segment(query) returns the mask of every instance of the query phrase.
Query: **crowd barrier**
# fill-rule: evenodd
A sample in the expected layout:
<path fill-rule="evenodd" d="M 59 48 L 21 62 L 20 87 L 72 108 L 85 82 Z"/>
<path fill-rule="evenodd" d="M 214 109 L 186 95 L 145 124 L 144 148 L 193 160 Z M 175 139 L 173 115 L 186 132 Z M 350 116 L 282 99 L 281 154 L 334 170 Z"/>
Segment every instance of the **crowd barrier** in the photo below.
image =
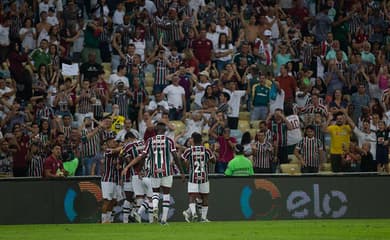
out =
<path fill-rule="evenodd" d="M 390 218 L 390 192 L 388 188 L 390 176 L 371 174 L 340 174 L 331 176 L 321 175 L 286 176 L 282 175 L 258 175 L 254 177 L 247 177 L 229 178 L 217 175 L 210 176 L 209 219 L 221 221 L 228 220 L 294 219 L 359 218 Z M 92 223 L 99 222 L 102 197 L 99 177 L 74 177 L 60 180 L 37 179 L 27 178 L 18 179 L 14 178 L 0 179 L 0 224 L 50 224 L 73 223 Z M 171 196 L 171 208 L 169 214 L 169 221 L 183 221 L 182 211 L 188 207 L 187 185 L 179 179 L 175 178 Z"/>

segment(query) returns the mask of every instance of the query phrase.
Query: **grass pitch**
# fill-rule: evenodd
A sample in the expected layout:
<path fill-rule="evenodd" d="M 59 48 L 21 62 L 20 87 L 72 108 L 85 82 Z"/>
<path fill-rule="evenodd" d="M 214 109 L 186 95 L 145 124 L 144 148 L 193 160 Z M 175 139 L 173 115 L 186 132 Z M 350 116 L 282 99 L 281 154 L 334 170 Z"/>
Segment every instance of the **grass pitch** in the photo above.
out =
<path fill-rule="evenodd" d="M 390 219 L 361 219 L 357 220 L 301 220 L 289 221 L 285 220 L 275 221 L 250 221 L 228 222 L 192 223 L 171 223 L 167 226 L 143 224 L 91 224 L 35 225 L 0 226 L 0 240 L 36 240 L 48 239 L 55 240 L 121 240 L 134 239 L 183 240 L 198 239 L 202 240 L 217 239 L 223 240 L 228 239 L 250 240 L 254 239 L 291 240 L 318 240 L 327 239 L 347 240 L 351 239 L 356 240 L 360 239 L 364 240 L 373 239 L 373 240 L 390 239 Z"/>

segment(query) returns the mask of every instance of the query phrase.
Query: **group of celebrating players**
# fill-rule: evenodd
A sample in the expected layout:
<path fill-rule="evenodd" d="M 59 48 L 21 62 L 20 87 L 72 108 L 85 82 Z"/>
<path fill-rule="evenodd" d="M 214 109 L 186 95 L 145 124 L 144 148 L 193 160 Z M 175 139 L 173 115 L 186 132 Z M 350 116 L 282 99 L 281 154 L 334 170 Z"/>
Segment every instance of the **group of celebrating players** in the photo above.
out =
<path fill-rule="evenodd" d="M 114 134 L 110 134 L 107 139 L 104 160 L 104 166 L 101 186 L 103 195 L 102 218 L 102 223 L 108 223 L 113 222 L 113 207 L 120 201 L 124 199 L 123 204 L 123 222 L 128 224 L 130 215 L 137 222 L 142 222 L 142 216 L 147 216 L 149 223 L 155 223 L 159 222 L 164 225 L 167 224 L 168 213 L 170 205 L 170 191 L 173 181 L 173 175 L 179 171 L 183 182 L 186 181 L 182 164 L 182 160 L 179 158 L 174 141 L 165 135 L 166 129 L 166 125 L 162 123 L 158 123 L 155 127 L 156 135 L 150 138 L 146 141 L 138 139 L 136 134 L 130 131 L 126 134 L 124 144 L 120 145 L 116 139 Z M 208 176 L 208 163 L 216 160 L 210 150 L 203 146 L 202 141 L 202 135 L 199 133 L 193 133 L 191 137 L 191 146 L 180 156 L 188 169 L 188 177 L 189 209 L 182 212 L 187 222 L 196 221 L 207 222 L 209 185 Z M 159 213 L 160 191 L 162 192 L 162 213 L 160 217 Z M 200 219 L 197 213 L 197 202 L 201 202 L 200 213 Z"/>

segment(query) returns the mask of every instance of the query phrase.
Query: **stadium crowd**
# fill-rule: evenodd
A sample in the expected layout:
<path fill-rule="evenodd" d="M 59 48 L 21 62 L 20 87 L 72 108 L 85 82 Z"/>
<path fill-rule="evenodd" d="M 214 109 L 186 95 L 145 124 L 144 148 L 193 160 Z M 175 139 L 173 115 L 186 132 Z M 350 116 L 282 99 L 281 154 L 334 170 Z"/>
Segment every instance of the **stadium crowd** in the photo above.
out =
<path fill-rule="evenodd" d="M 203 145 L 215 154 L 216 164 L 210 163 L 210 172 L 223 173 L 234 156 L 237 143 L 243 147 L 243 155 L 252 160 L 254 173 L 272 173 L 282 171 L 280 165 L 293 163 L 300 167 L 302 172 L 315 173 L 319 171 L 346 172 L 389 172 L 388 158 L 390 113 L 390 78 L 389 71 L 390 49 L 390 1 L 352 0 L 219 0 L 207 2 L 200 0 L 2 0 L 0 6 L 0 175 L 8 177 L 40 176 L 63 177 L 56 169 L 63 163 L 78 159 L 78 167 L 75 174 L 81 176 L 102 174 L 106 144 L 114 132 L 117 141 L 124 145 L 126 134 L 130 132 L 138 139 L 147 140 L 156 135 L 155 124 L 162 123 L 167 127 L 165 135 L 173 139 L 180 154 L 191 144 L 191 135 L 196 132 L 202 134 Z M 64 70 L 76 67 L 77 75 Z"/>

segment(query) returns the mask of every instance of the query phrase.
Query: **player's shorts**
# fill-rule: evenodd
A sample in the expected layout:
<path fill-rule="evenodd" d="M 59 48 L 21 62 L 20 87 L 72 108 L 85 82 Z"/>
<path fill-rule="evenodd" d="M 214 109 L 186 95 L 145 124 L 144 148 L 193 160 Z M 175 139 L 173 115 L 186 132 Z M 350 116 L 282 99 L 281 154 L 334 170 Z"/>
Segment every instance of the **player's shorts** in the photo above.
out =
<path fill-rule="evenodd" d="M 141 196 L 145 195 L 149 197 L 152 197 L 153 193 L 152 191 L 151 182 L 150 178 L 146 177 L 143 177 L 141 180 L 138 175 L 134 175 L 136 176 L 132 176 L 132 180 L 134 192 L 136 196 Z"/>
<path fill-rule="evenodd" d="M 102 194 L 103 199 L 110 200 L 115 199 L 116 197 L 116 184 L 112 182 L 101 182 L 101 186 Z"/>
<path fill-rule="evenodd" d="M 152 188 L 158 188 L 162 186 L 163 187 L 171 188 L 172 186 L 173 180 L 173 176 L 165 176 L 167 177 L 157 178 L 151 178 L 151 184 Z"/>
<path fill-rule="evenodd" d="M 116 201 L 120 201 L 126 198 L 125 197 L 124 191 L 122 186 L 120 185 L 115 184 L 115 195 L 114 199 L 118 200 Z"/>
<path fill-rule="evenodd" d="M 123 185 L 123 190 L 126 192 L 134 192 L 133 186 L 132 182 L 124 182 Z"/>
<path fill-rule="evenodd" d="M 209 182 L 199 184 L 195 183 L 188 182 L 188 193 L 194 193 L 209 194 L 210 190 L 210 186 Z"/>

